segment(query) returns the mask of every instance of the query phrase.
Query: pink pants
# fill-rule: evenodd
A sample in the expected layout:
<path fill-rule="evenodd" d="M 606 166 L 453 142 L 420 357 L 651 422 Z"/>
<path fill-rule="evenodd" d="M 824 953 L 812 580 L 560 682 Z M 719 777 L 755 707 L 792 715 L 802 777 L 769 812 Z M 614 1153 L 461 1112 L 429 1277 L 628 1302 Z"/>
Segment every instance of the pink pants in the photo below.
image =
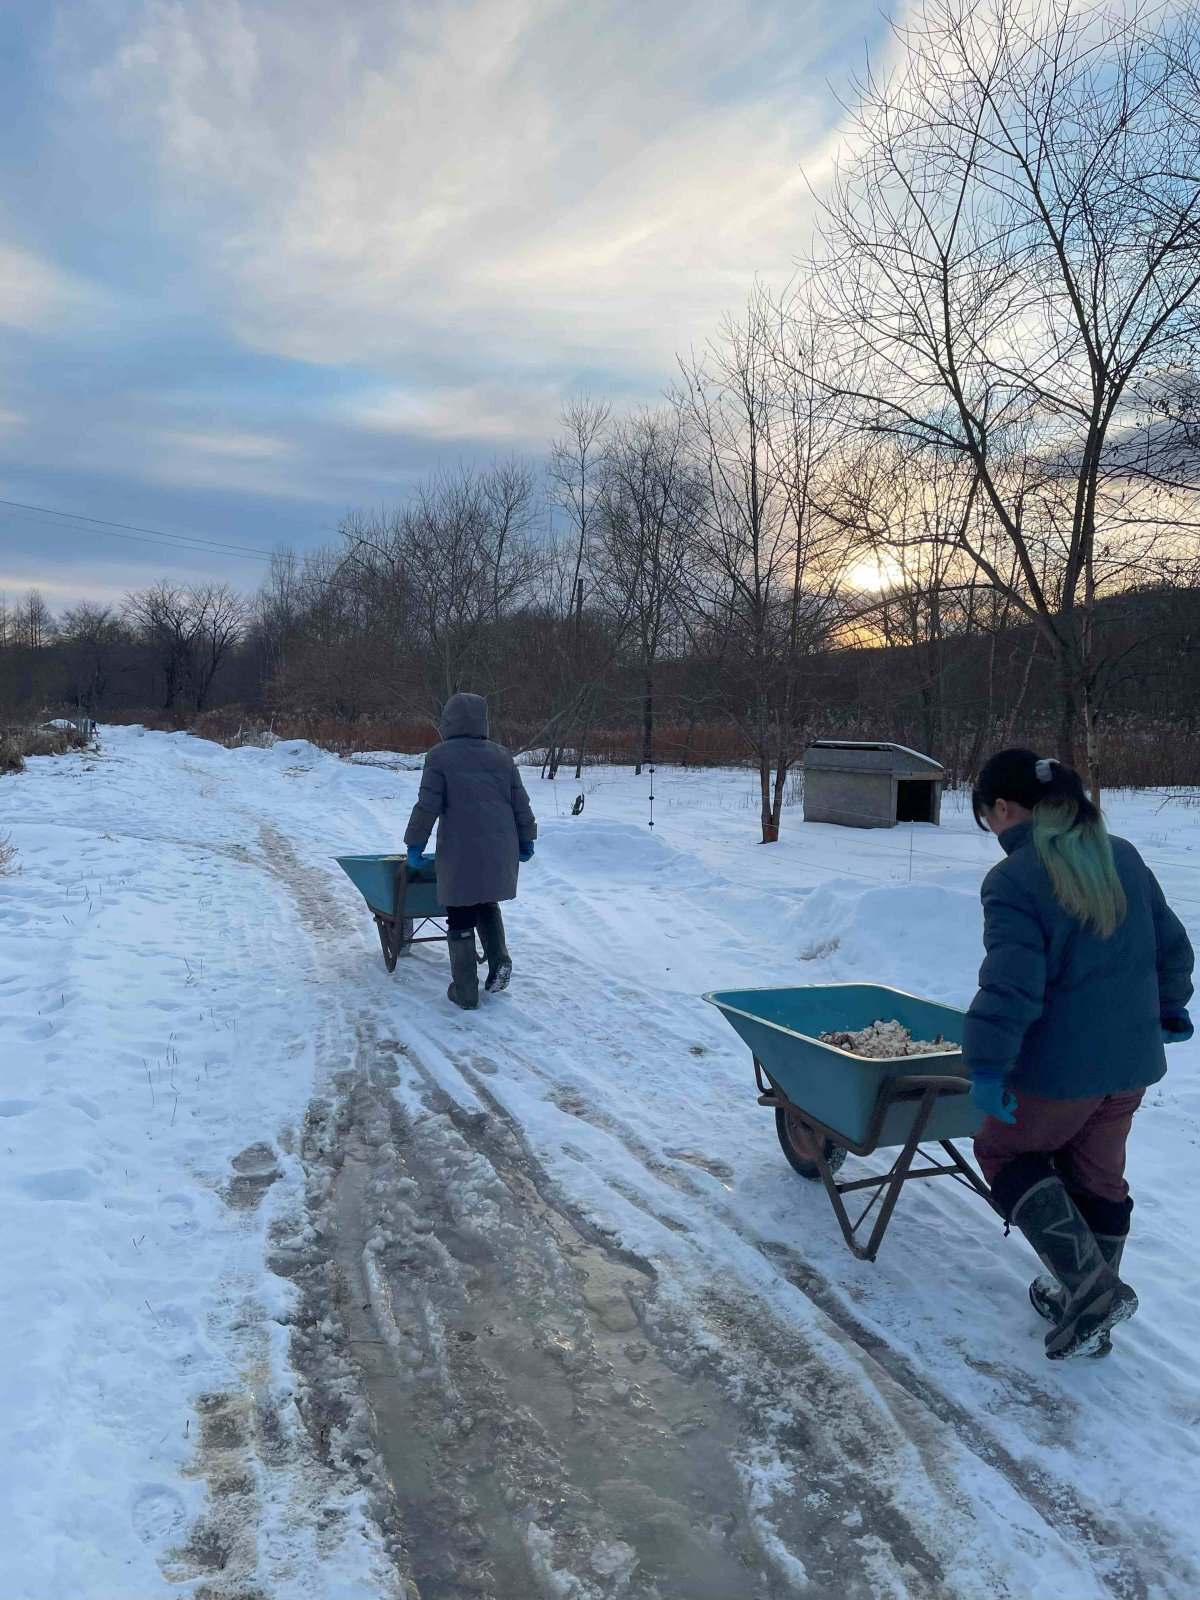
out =
<path fill-rule="evenodd" d="M 1115 1094 L 1071 1100 L 1048 1099 L 1017 1089 L 1017 1122 L 1009 1126 L 989 1116 L 974 1139 L 974 1152 L 980 1168 L 989 1185 L 1015 1157 L 1033 1154 L 1049 1156 L 1068 1189 L 1082 1191 L 1116 1202 L 1125 1201 L 1129 1191 L 1124 1175 L 1126 1144 L 1133 1117 L 1146 1091 L 1141 1088 Z"/>

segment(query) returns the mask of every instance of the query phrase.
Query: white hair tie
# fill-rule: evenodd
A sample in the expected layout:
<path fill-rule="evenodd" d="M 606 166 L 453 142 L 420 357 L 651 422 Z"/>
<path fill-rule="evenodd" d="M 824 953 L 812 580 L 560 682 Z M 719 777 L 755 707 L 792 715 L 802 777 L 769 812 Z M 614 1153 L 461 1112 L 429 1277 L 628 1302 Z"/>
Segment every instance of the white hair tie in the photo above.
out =
<path fill-rule="evenodd" d="M 1049 784 L 1052 780 L 1053 774 L 1052 769 L 1059 764 L 1055 758 L 1039 758 L 1035 765 L 1035 774 L 1038 781 L 1043 784 Z"/>

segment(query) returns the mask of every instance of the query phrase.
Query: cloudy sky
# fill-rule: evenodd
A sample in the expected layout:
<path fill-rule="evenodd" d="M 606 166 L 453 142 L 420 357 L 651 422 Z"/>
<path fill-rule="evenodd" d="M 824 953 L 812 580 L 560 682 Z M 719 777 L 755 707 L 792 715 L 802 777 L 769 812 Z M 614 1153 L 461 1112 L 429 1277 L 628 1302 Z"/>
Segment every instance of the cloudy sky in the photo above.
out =
<path fill-rule="evenodd" d="M 40 585 L 55 606 L 81 595 L 106 595 L 168 573 L 258 581 L 271 546 L 322 543 L 348 507 L 394 500 L 436 464 L 542 452 L 564 397 L 583 388 L 624 403 L 653 398 L 671 376 L 675 351 L 703 341 L 722 310 L 736 308 L 756 275 L 783 279 L 807 240 L 811 210 L 804 179 L 827 172 L 843 88 L 885 27 L 873 0 L 274 0 L 7 0 L 0 28 L 0 500 L 0 551 L 0 592 Z M 218 542 L 238 550 L 188 551 L 25 509 L 27 505 Z"/>

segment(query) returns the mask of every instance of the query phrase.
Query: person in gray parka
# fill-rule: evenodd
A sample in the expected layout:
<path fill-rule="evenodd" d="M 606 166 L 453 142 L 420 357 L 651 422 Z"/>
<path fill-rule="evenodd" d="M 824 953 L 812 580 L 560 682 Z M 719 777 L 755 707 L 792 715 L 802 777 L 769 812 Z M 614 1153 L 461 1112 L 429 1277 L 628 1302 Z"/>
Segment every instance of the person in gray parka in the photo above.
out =
<path fill-rule="evenodd" d="M 962 1037 L 976 1103 L 989 1114 L 976 1136 L 975 1152 L 998 1210 L 1027 1237 L 1049 1272 L 1029 1287 L 1033 1308 L 1053 1325 L 1044 1345 L 1051 1360 L 1109 1354 L 1111 1329 L 1137 1310 L 1137 1297 L 1119 1275 L 1133 1207 L 1124 1173 L 1126 1141 L 1146 1089 L 1166 1073 L 1163 1045 L 1190 1039 L 1193 953 L 1188 937 L 1149 868 L 1130 842 L 1110 836 L 1076 771 L 1030 750 L 1012 748 L 992 757 L 979 774 L 972 799 L 976 820 L 997 835 L 1006 857 L 988 875 L 983 886 L 985 959 Z"/>
<path fill-rule="evenodd" d="M 519 863 L 532 860 L 538 827 L 512 754 L 490 740 L 486 700 L 477 694 L 456 693 L 446 702 L 441 721 L 442 740 L 426 756 L 418 798 L 404 834 L 410 867 L 419 866 L 432 829 L 437 823 L 436 864 L 438 899 L 447 911 L 452 979 L 448 999 L 464 1009 L 476 1009 L 479 1000 L 474 937 L 477 927 L 488 964 L 487 991 L 499 992 L 507 987 L 512 969 L 499 902 L 516 898 Z"/>

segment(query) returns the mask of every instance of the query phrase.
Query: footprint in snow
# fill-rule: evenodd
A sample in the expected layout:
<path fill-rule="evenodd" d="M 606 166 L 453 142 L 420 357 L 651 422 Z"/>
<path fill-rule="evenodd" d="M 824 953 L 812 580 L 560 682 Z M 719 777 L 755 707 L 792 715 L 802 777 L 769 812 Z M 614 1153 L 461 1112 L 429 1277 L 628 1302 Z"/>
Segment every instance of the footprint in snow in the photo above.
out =
<path fill-rule="evenodd" d="M 15 1185 L 35 1200 L 50 1201 L 81 1202 L 87 1200 L 96 1190 L 96 1182 L 90 1173 L 78 1168 L 53 1170 L 17 1179 Z"/>
<path fill-rule="evenodd" d="M 82 1095 L 74 1094 L 66 1097 L 67 1104 L 82 1112 L 94 1121 L 102 1120 L 104 1113 L 93 1101 Z"/>
<path fill-rule="evenodd" d="M 189 1196 L 181 1194 L 170 1194 L 162 1198 L 159 1203 L 159 1211 L 173 1232 L 184 1235 L 197 1231 L 198 1223 L 191 1214 L 194 1209 L 194 1203 Z"/>
<path fill-rule="evenodd" d="M 664 1152 L 670 1159 L 687 1163 L 707 1173 L 718 1180 L 727 1189 L 733 1189 L 735 1175 L 732 1168 L 724 1162 L 695 1151 L 668 1147 Z"/>
<path fill-rule="evenodd" d="M 154 1483 L 141 1486 L 134 1497 L 131 1509 L 131 1522 L 135 1533 L 145 1544 L 156 1544 L 179 1532 L 186 1522 L 186 1508 L 182 1497 L 167 1485 Z"/>
<path fill-rule="evenodd" d="M 248 1147 L 232 1160 L 234 1173 L 223 1192 L 227 1205 L 236 1210 L 252 1210 L 257 1208 L 268 1188 L 282 1177 L 275 1150 L 266 1143 L 260 1142 Z"/>

